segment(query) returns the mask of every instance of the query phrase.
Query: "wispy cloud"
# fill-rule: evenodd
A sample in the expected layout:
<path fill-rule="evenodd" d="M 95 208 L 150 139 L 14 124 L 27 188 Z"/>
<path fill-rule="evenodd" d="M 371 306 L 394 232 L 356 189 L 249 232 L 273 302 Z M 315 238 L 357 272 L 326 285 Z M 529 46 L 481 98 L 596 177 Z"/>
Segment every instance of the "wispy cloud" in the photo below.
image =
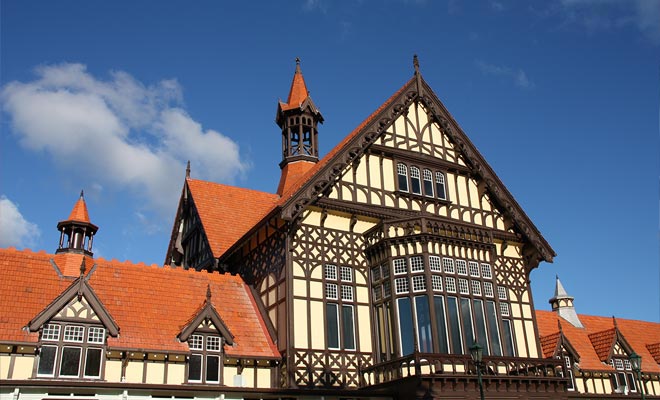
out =
<path fill-rule="evenodd" d="M 481 60 L 476 60 L 475 62 L 480 71 L 485 75 L 501 77 L 512 82 L 517 87 L 525 89 L 532 89 L 535 85 L 528 77 L 525 71 L 519 68 L 513 68 L 508 66 L 496 65 L 487 63 Z"/>
<path fill-rule="evenodd" d="M 491 0 L 490 2 L 490 6 L 493 10 L 498 11 L 503 11 L 505 7 L 504 7 L 503 3 L 499 1 Z"/>
<path fill-rule="evenodd" d="M 660 45 L 660 1 L 656 0 L 560 0 L 558 11 L 564 19 L 565 23 L 582 25 L 588 32 L 593 33 L 632 26 L 654 44 Z"/>
<path fill-rule="evenodd" d="M 178 196 L 186 160 L 193 160 L 195 175 L 201 178 L 229 183 L 249 169 L 249 163 L 241 157 L 238 144 L 228 137 L 216 131 L 204 128 L 182 108 L 182 89 L 176 80 L 163 80 L 153 85 L 145 85 L 124 71 L 111 72 L 109 80 L 102 80 L 89 73 L 83 64 L 58 64 L 36 68 L 36 78 L 28 82 L 11 82 L 5 85 L 0 93 L 3 110 L 9 115 L 13 132 L 26 149 L 49 154 L 56 164 L 68 172 L 87 180 L 90 186 L 98 188 L 129 188 L 146 201 L 146 208 L 168 215 Z"/>
<path fill-rule="evenodd" d="M 19 210 L 18 205 L 13 202 L 5 196 L 3 194 L 0 198 L 0 247 L 6 247 L 13 246 L 19 248 L 34 246 L 40 235 L 40 231 L 37 225 L 26 220 Z"/>

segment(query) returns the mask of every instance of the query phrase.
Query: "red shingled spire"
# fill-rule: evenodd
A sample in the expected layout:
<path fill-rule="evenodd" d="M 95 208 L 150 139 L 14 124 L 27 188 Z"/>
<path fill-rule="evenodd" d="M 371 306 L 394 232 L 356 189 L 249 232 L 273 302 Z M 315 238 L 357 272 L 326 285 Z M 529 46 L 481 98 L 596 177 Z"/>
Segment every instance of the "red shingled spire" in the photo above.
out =
<path fill-rule="evenodd" d="M 75 221 L 79 222 L 90 223 L 87 207 L 84 198 L 84 193 L 81 189 L 80 197 L 74 206 L 68 218 L 68 221 Z"/>
<path fill-rule="evenodd" d="M 300 107 L 304 100 L 309 96 L 309 92 L 307 88 L 301 71 L 300 64 L 300 59 L 296 57 L 296 67 L 292 83 L 288 97 L 287 102 L 287 108 Z"/>

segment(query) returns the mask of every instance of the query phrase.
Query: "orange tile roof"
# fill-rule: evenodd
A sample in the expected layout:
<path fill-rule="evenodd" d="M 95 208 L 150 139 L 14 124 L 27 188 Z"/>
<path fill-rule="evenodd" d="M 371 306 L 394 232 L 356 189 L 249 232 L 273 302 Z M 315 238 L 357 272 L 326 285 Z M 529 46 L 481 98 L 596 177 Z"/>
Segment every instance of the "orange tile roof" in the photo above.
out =
<path fill-rule="evenodd" d="M 312 168 L 313 168 L 316 163 L 304 160 L 294 161 L 296 162 L 287 163 L 282 170 L 280 181 L 277 190 L 277 194 L 280 195 L 285 192 Z"/>
<path fill-rule="evenodd" d="M 81 192 L 81 196 L 75 204 L 67 220 L 68 221 L 74 221 L 87 223 L 91 223 L 90 220 L 86 204 L 84 200 L 83 192 Z"/>
<path fill-rule="evenodd" d="M 234 345 L 226 347 L 227 354 L 237 357 L 257 357 L 280 358 L 279 352 L 270 337 L 250 291 L 240 277 L 226 274 L 199 272 L 178 268 L 151 266 L 113 260 L 97 259 L 86 266 L 90 285 L 120 329 L 120 336 L 108 338 L 108 347 L 149 351 L 188 351 L 187 345 L 178 341 L 177 336 L 206 298 L 207 285 L 211 288 L 213 304 L 234 337 Z M 51 263 L 57 256 L 43 252 L 35 253 L 29 250 L 19 251 L 11 249 L 0 249 L 0 266 L 3 272 L 3 278 L 0 282 L 0 342 L 38 342 L 37 332 L 29 332 L 23 328 L 73 282 L 73 278 L 59 277 Z"/>
<path fill-rule="evenodd" d="M 646 346 L 649 352 L 657 363 L 660 364 L 660 342 L 656 342 L 658 343 L 648 344 Z"/>
<path fill-rule="evenodd" d="M 607 362 L 613 345 L 616 339 L 616 328 L 612 328 L 600 332 L 596 332 L 588 335 L 593 347 L 601 362 Z"/>
<path fill-rule="evenodd" d="M 201 220 L 214 257 L 217 258 L 223 255 L 232 245 L 252 228 L 275 207 L 279 197 L 275 194 L 187 178 L 186 181 Z"/>
<path fill-rule="evenodd" d="M 559 331 L 552 334 L 545 336 L 540 337 L 540 342 L 542 349 L 543 355 L 545 358 L 549 358 L 553 357 L 554 353 L 557 348 L 558 343 L 561 336 L 561 334 Z"/>
<path fill-rule="evenodd" d="M 609 340 L 609 346 L 613 344 L 614 321 L 611 317 L 592 316 L 579 314 L 580 320 L 585 328 L 577 328 L 568 322 L 562 319 L 554 312 L 537 310 L 536 314 L 540 337 L 542 338 L 559 332 L 558 321 L 562 322 L 561 326 L 564 335 L 569 341 L 580 357 L 580 368 L 586 370 L 612 370 L 609 365 L 602 361 L 601 356 L 604 352 L 605 343 Z M 646 372 L 660 373 L 660 367 L 647 345 L 657 344 L 660 337 L 660 323 L 617 318 L 616 321 L 619 332 L 634 352 L 642 356 L 642 370 Z M 590 336 L 594 338 L 593 342 Z"/>

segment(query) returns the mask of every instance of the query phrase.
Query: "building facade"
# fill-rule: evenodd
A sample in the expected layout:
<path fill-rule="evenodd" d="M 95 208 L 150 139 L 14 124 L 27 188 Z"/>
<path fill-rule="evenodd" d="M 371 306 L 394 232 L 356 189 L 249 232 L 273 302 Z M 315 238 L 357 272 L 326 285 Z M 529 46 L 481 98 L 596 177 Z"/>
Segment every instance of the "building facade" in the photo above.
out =
<path fill-rule="evenodd" d="M 308 92 L 298 59 L 287 102 L 278 102 L 276 120 L 282 139 L 281 179 L 274 194 L 192 179 L 188 168 L 163 268 L 93 258 L 92 242 L 98 228 L 90 222 L 82 194 L 68 219 L 59 223 L 60 241 L 56 253 L 0 250 L 3 273 L 0 339 L 1 396 L 9 398 L 45 398 L 80 395 L 92 398 L 174 397 L 215 398 L 479 398 L 479 381 L 488 398 L 563 399 L 582 395 L 621 396 L 621 384 L 606 386 L 567 362 L 590 358 L 570 350 L 568 336 L 547 327 L 550 321 L 568 320 L 563 292 L 555 297 L 556 313 L 536 312 L 529 284 L 531 271 L 544 261 L 552 262 L 554 251 L 427 84 L 415 59 L 413 77 L 323 158 L 319 157 L 320 126 L 324 119 Z M 615 328 L 616 340 L 604 361 L 600 380 L 628 378 L 624 354 L 643 353 Z M 657 395 L 659 339 L 649 341 L 641 374 L 650 395 Z M 483 362 L 475 365 L 469 353 L 477 346 L 483 350 Z M 626 380 L 627 394 L 642 394 Z M 619 358 L 625 367 L 621 378 L 617 371 Z"/>

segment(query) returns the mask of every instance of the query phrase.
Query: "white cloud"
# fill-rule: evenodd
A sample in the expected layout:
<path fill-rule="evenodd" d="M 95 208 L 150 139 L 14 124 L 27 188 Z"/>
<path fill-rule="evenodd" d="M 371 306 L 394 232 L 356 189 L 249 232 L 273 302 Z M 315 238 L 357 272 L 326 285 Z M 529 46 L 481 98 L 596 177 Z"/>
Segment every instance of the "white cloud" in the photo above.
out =
<path fill-rule="evenodd" d="M 89 181 L 89 185 L 98 188 L 128 188 L 145 199 L 151 208 L 169 215 L 179 193 L 186 160 L 192 160 L 196 177 L 230 183 L 249 169 L 249 163 L 241 158 L 238 143 L 216 131 L 204 128 L 181 108 L 182 89 L 176 80 L 163 80 L 154 85 L 145 85 L 124 71 L 111 72 L 109 80 L 102 80 L 91 75 L 82 64 L 59 64 L 36 68 L 36 79 L 27 83 L 14 81 L 5 85 L 0 94 L 4 111 L 10 116 L 12 128 L 22 145 L 28 149 L 49 154 L 60 167 Z"/>
<path fill-rule="evenodd" d="M 517 69 L 506 66 L 501 66 L 487 63 L 477 59 L 476 64 L 484 75 L 489 75 L 503 77 L 512 82 L 516 86 L 525 89 L 531 89 L 534 87 L 534 83 L 529 79 L 525 71 L 521 69 Z"/>
<path fill-rule="evenodd" d="M 13 246 L 18 248 L 33 247 L 40 235 L 40 231 L 37 225 L 26 220 L 20 212 L 17 205 L 7 198 L 3 194 L 0 198 L 0 247 L 8 247 Z"/>
<path fill-rule="evenodd" d="M 655 45 L 660 44 L 660 1 L 656 0 L 560 0 L 562 14 L 566 23 L 575 23 L 583 25 L 589 33 L 632 26 L 640 32 Z"/>

